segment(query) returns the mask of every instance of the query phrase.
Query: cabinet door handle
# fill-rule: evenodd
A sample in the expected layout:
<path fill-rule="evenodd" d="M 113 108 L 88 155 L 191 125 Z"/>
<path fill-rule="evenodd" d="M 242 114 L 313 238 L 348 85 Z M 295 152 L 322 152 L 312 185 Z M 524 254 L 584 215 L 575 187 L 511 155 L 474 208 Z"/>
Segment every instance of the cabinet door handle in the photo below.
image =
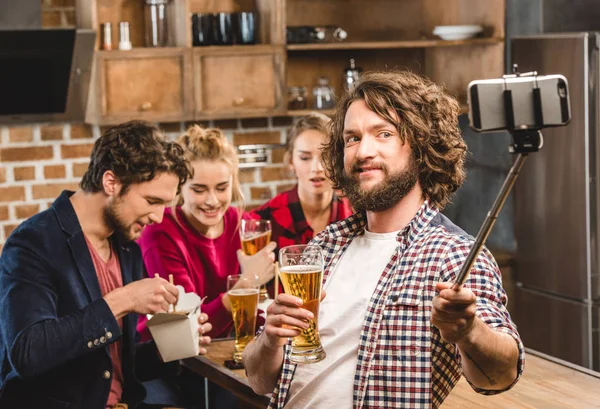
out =
<path fill-rule="evenodd" d="M 237 97 L 233 99 L 233 105 L 235 106 L 239 106 L 243 105 L 246 101 L 244 97 Z"/>
<path fill-rule="evenodd" d="M 142 112 L 149 111 L 151 108 L 152 110 L 152 103 L 150 102 L 146 102 L 140 105 L 140 111 L 144 111 Z"/>

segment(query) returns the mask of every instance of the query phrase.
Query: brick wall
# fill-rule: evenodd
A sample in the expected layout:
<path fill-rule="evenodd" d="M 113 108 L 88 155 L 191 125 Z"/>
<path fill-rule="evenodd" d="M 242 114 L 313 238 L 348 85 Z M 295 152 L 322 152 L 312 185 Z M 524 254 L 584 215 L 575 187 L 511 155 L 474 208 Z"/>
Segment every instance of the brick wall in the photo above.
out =
<path fill-rule="evenodd" d="M 35 124 L 26 126 L 0 127 L 0 248 L 10 233 L 25 219 L 47 208 L 63 189 L 75 190 L 88 165 L 90 152 L 94 142 L 101 134 L 104 128 L 82 124 Z M 241 169 L 240 176 L 248 208 L 255 207 L 282 191 L 291 187 L 294 182 L 283 164 L 283 149 L 275 149 L 268 155 L 269 163 L 266 167 Z M 285 128 L 291 123 L 291 118 L 258 118 L 260 119 L 211 121 L 200 125 L 220 127 L 235 145 L 259 143 L 285 143 Z M 174 139 L 182 133 L 188 124 L 181 123 L 158 124 L 170 139 Z"/>

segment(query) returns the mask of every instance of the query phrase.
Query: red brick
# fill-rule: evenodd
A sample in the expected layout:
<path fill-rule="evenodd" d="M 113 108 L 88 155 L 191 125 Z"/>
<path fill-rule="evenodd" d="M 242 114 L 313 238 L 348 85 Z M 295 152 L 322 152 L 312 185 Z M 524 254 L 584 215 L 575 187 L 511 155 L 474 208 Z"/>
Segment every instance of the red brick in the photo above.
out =
<path fill-rule="evenodd" d="M 0 221 L 4 221 L 8 220 L 9 216 L 9 213 L 8 206 L 4 205 L 5 206 L 0 206 Z"/>
<path fill-rule="evenodd" d="M 46 0 L 51 6 L 58 7 L 75 7 L 75 0 Z"/>
<path fill-rule="evenodd" d="M 294 184 L 284 184 L 286 185 L 281 185 L 277 186 L 277 194 L 290 190 L 296 185 Z"/>
<path fill-rule="evenodd" d="M 26 205 L 21 205 L 15 206 L 15 214 L 17 219 L 26 219 L 36 214 L 40 211 L 40 205 L 38 204 L 30 204 Z"/>
<path fill-rule="evenodd" d="M 48 159 L 52 159 L 53 155 L 53 150 L 51 146 L 43 146 L 45 147 L 10 148 L 6 148 L 0 149 L 0 156 L 3 162 L 14 162 L 36 160 Z"/>
<path fill-rule="evenodd" d="M 66 159 L 72 158 L 76 158 L 89 157 L 93 147 L 93 144 L 81 144 L 77 145 L 61 145 L 61 158 Z"/>
<path fill-rule="evenodd" d="M 7 225 L 4 225 L 4 237 L 6 238 L 20 225 L 18 224 L 11 224 Z"/>
<path fill-rule="evenodd" d="M 91 126 L 86 124 L 72 124 L 71 127 L 70 131 L 70 135 L 71 139 L 89 139 L 93 138 L 93 131 Z"/>
<path fill-rule="evenodd" d="M 12 187 L 4 187 L 0 188 L 0 202 L 6 202 L 21 201 L 25 200 L 25 188 L 21 186 L 14 186 Z"/>
<path fill-rule="evenodd" d="M 254 182 L 254 178 L 255 170 L 254 168 L 245 168 L 239 170 L 239 177 L 240 183 L 250 183 Z"/>
<path fill-rule="evenodd" d="M 4 167 L 0 167 L 0 184 L 6 182 L 6 169 Z"/>
<path fill-rule="evenodd" d="M 267 168 L 261 168 L 261 181 L 265 182 L 270 181 L 277 181 L 284 180 L 288 179 L 284 167 L 271 167 Z"/>
<path fill-rule="evenodd" d="M 64 125 L 53 125 L 51 126 L 42 126 L 40 129 L 41 134 L 41 138 L 43 141 L 56 140 L 63 140 L 63 133 Z"/>
<path fill-rule="evenodd" d="M 29 142 L 33 141 L 33 127 L 13 127 L 9 129 L 9 142 L 13 143 L 18 142 Z"/>
<path fill-rule="evenodd" d="M 238 129 L 238 120 L 236 119 L 227 119 L 223 120 L 215 120 L 213 123 L 215 128 L 224 129 Z"/>
<path fill-rule="evenodd" d="M 272 150 L 272 153 L 271 157 L 272 163 L 283 163 L 284 161 L 285 154 L 286 150 L 285 148 L 276 148 Z"/>
<path fill-rule="evenodd" d="M 99 129 L 100 131 L 100 135 L 102 135 L 107 131 L 113 127 L 114 126 L 100 126 Z"/>
<path fill-rule="evenodd" d="M 42 28 L 56 28 L 62 26 L 61 19 L 61 15 L 60 11 L 54 10 L 44 10 L 42 13 Z"/>
<path fill-rule="evenodd" d="M 263 132 L 256 132 L 238 133 L 234 133 L 234 143 L 237 147 L 239 145 L 256 144 L 280 144 L 280 135 L 281 135 L 279 131 L 265 131 Z"/>
<path fill-rule="evenodd" d="M 60 193 L 64 190 L 70 190 L 75 191 L 78 187 L 78 183 L 59 183 L 57 184 L 53 184 L 33 185 L 32 188 L 33 199 L 53 198 L 58 197 Z"/>
<path fill-rule="evenodd" d="M 35 178 L 35 168 L 32 166 L 29 166 L 25 167 L 16 167 L 13 169 L 14 177 L 15 181 L 32 180 L 36 179 Z"/>
<path fill-rule="evenodd" d="M 66 174 L 66 170 L 64 165 L 50 165 L 44 167 L 44 178 L 47 179 L 56 179 L 65 178 Z"/>
<path fill-rule="evenodd" d="M 270 188 L 266 187 L 252 187 L 251 186 L 250 191 L 251 200 L 261 200 L 265 201 L 271 198 L 272 197 L 271 190 Z"/>
<path fill-rule="evenodd" d="M 161 130 L 165 133 L 182 133 L 181 130 L 181 124 L 178 122 L 174 123 L 161 123 L 158 125 Z"/>
<path fill-rule="evenodd" d="M 89 162 L 85 162 L 87 163 L 73 163 L 73 177 L 77 177 L 78 178 L 83 176 L 87 170 L 89 166 Z"/>
<path fill-rule="evenodd" d="M 273 117 L 272 120 L 272 125 L 275 127 L 286 127 L 290 126 L 293 122 L 294 117 Z"/>
<path fill-rule="evenodd" d="M 241 127 L 245 129 L 248 128 L 264 128 L 268 127 L 268 122 L 267 118 L 249 118 L 245 119 L 241 119 Z"/>
<path fill-rule="evenodd" d="M 186 130 L 190 127 L 194 125 L 197 125 L 201 127 L 202 128 L 207 128 L 209 127 L 209 123 L 205 121 L 193 121 L 189 122 L 185 122 L 184 125 L 184 130 Z M 219 129 L 223 129 L 225 128 L 221 128 Z M 215 127 L 217 127 L 216 124 Z"/>

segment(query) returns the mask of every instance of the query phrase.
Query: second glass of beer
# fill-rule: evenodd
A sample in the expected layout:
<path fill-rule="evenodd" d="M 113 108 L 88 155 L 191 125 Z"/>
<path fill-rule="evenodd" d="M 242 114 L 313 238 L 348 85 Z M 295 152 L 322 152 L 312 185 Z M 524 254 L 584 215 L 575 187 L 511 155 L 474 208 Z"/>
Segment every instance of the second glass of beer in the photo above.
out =
<path fill-rule="evenodd" d="M 228 275 L 227 280 L 227 291 L 231 304 L 231 309 L 235 331 L 235 349 L 233 357 L 236 363 L 242 363 L 242 353 L 246 346 L 255 336 L 256 319 L 260 284 L 257 276 Z"/>
<path fill-rule="evenodd" d="M 311 245 L 295 245 L 282 248 L 279 255 L 279 260 L 281 265 L 280 278 L 285 292 L 302 299 L 303 303 L 302 307 L 312 312 L 314 317 L 309 323 L 309 329 L 302 329 L 302 333 L 292 339 L 290 360 L 295 363 L 315 363 L 324 359 L 326 354 L 321 344 L 318 329 L 318 320 L 323 272 L 323 255 L 320 247 Z"/>
<path fill-rule="evenodd" d="M 246 255 L 252 256 L 265 247 L 270 242 L 272 230 L 270 221 L 261 219 L 259 220 L 247 220 L 241 220 L 240 231 L 240 235 L 242 250 Z M 267 291 L 266 286 L 262 286 L 260 290 L 260 301 L 266 301 L 269 297 Z"/>

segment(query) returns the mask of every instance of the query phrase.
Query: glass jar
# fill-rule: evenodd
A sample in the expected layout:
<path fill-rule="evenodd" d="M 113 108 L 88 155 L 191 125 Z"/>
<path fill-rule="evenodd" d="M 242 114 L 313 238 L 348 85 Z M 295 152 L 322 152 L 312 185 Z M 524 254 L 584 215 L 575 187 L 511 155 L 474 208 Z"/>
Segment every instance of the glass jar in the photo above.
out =
<path fill-rule="evenodd" d="M 335 101 L 333 92 L 326 77 L 321 77 L 318 79 L 318 83 L 313 89 L 313 109 L 320 110 L 333 109 L 335 105 Z"/>
<path fill-rule="evenodd" d="M 288 110 L 298 110 L 307 109 L 307 91 L 305 87 L 292 86 L 288 88 Z"/>
<path fill-rule="evenodd" d="M 145 0 L 144 14 L 145 18 L 145 39 L 147 47 L 164 47 L 168 45 L 168 34 L 167 11 L 167 7 L 169 0 Z"/>

